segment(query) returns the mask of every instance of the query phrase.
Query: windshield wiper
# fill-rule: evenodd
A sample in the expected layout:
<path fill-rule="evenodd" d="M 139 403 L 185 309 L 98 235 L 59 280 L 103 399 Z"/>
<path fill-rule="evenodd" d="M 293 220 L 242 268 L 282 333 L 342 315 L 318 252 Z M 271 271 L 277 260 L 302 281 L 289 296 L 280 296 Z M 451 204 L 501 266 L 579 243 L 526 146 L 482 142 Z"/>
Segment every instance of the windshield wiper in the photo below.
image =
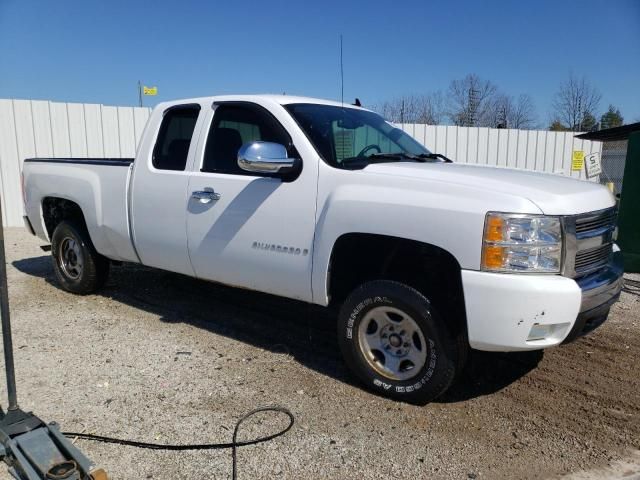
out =
<path fill-rule="evenodd" d="M 362 157 L 350 157 L 342 160 L 341 164 L 351 169 L 354 168 L 363 168 L 370 163 L 380 162 L 385 160 L 404 161 L 409 160 L 423 163 L 429 160 L 441 160 L 447 163 L 451 163 L 452 161 L 443 155 L 431 153 L 425 154 L 425 153 L 416 155 L 408 153 L 376 153 L 371 155 Z"/>
<path fill-rule="evenodd" d="M 377 153 L 367 156 L 360 156 L 344 158 L 341 162 L 342 165 L 358 166 L 362 165 L 363 167 L 371 163 L 382 162 L 380 161 L 389 160 L 402 161 L 407 159 L 421 162 L 426 161 L 408 154 L 398 153 Z"/>
<path fill-rule="evenodd" d="M 394 159 L 401 160 L 408 159 L 423 162 L 423 158 L 420 156 L 407 153 L 376 153 L 365 157 L 368 159 Z"/>
<path fill-rule="evenodd" d="M 453 161 L 447 157 L 441 154 L 437 153 L 430 153 L 426 154 L 423 153 L 416 156 L 423 159 L 440 159 L 446 163 L 453 163 Z"/>
<path fill-rule="evenodd" d="M 441 160 L 446 163 L 453 163 L 453 161 L 447 157 L 441 154 L 435 153 L 431 153 L 411 154 L 406 152 L 404 153 L 375 153 L 364 158 L 369 159 L 393 159 L 402 160 L 407 159 L 421 162 L 425 162 L 427 160 Z"/>

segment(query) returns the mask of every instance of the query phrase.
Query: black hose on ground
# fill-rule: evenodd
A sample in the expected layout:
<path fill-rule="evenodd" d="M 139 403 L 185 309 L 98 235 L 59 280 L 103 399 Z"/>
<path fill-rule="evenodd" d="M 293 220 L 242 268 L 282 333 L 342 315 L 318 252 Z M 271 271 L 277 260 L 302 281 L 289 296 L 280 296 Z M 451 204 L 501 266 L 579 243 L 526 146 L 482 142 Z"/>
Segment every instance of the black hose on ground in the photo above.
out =
<path fill-rule="evenodd" d="M 263 406 L 255 409 L 245 414 L 237 421 L 235 425 L 231 442 L 225 443 L 193 444 L 179 445 L 150 443 L 109 437 L 89 434 L 85 433 L 62 432 L 66 437 L 128 446 L 145 449 L 182 451 L 191 450 L 203 450 L 232 449 L 232 479 L 237 480 L 237 447 L 253 445 L 269 441 L 285 434 L 291 429 L 295 421 L 293 414 L 286 408 L 279 406 Z M 237 439 L 239 429 L 242 423 L 252 416 L 261 412 L 273 412 L 285 414 L 289 419 L 289 424 L 283 429 L 275 433 L 254 439 L 238 442 Z"/>

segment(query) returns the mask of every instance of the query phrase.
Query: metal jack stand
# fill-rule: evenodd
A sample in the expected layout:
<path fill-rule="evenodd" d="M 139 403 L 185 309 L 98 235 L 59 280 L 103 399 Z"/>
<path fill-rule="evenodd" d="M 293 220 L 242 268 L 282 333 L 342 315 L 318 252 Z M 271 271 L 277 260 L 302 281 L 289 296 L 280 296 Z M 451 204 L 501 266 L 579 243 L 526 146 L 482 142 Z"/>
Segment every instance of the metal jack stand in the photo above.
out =
<path fill-rule="evenodd" d="M 9 405 L 6 414 L 0 407 L 0 457 L 8 466 L 10 474 L 17 480 L 109 480 L 105 471 L 96 467 L 86 456 L 63 436 L 55 422 L 47 424 L 30 412 L 24 412 L 18 407 L 17 398 L 9 305 L 3 227 L 0 220 L 0 309 Z M 0 219 L 2 216 L 2 206 L 0 200 Z"/>

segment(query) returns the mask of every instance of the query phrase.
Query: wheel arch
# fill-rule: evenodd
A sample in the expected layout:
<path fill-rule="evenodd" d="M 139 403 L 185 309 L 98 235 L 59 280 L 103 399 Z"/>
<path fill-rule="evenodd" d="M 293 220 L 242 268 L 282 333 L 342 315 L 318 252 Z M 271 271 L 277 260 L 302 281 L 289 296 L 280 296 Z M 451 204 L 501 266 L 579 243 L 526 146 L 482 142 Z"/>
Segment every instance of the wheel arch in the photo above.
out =
<path fill-rule="evenodd" d="M 452 335 L 466 334 L 467 326 L 465 305 L 460 264 L 453 254 L 439 246 L 405 238 L 379 234 L 350 232 L 339 236 L 334 243 L 329 259 L 329 265 L 326 278 L 329 305 L 339 305 L 356 287 L 367 281 L 387 279 L 398 281 L 416 289 L 428 298 L 447 321 L 447 325 Z"/>
<path fill-rule="evenodd" d="M 78 222 L 80 226 L 87 228 L 86 220 L 82 209 L 78 203 L 72 200 L 66 198 L 55 196 L 47 196 L 42 199 L 41 203 L 43 222 L 50 240 L 56 227 L 63 221 L 73 221 Z"/>

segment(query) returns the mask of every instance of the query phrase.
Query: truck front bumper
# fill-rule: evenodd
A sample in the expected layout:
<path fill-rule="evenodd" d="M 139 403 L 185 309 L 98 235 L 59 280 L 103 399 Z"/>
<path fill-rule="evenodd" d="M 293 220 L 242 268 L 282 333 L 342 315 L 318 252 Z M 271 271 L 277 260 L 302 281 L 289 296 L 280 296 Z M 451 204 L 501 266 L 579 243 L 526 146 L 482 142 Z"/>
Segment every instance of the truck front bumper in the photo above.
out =
<path fill-rule="evenodd" d="M 612 254 L 612 259 L 606 268 L 577 280 L 582 292 L 582 299 L 580 312 L 571 330 L 565 339 L 564 343 L 570 342 L 581 336 L 590 332 L 602 324 L 607 318 L 611 305 L 618 300 L 624 283 L 623 274 L 624 273 L 622 252 L 618 250 Z"/>
<path fill-rule="evenodd" d="M 618 251 L 612 255 L 610 263 L 602 270 L 577 280 L 556 275 L 502 274 L 465 270 L 461 271 L 465 300 L 469 342 L 472 348 L 489 351 L 512 351 L 541 349 L 570 341 L 593 330 L 606 320 L 610 307 L 619 297 L 623 281 L 622 254 Z"/>

